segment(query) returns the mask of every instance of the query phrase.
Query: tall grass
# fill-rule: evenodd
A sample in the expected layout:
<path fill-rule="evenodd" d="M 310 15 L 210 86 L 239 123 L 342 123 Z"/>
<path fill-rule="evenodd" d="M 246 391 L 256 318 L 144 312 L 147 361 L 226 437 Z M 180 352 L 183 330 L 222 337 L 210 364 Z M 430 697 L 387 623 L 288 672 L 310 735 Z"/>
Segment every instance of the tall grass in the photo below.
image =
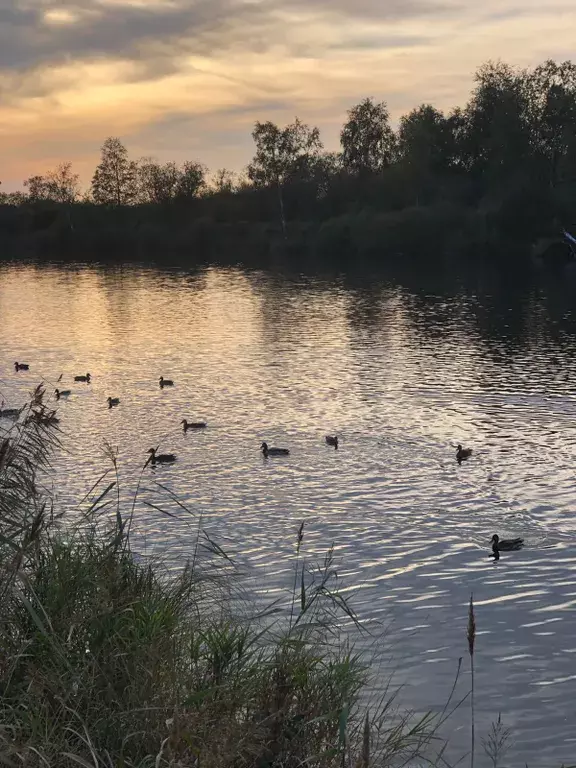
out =
<path fill-rule="evenodd" d="M 323 766 L 376 766 L 405 765 L 429 754 L 437 723 L 430 715 L 419 719 L 399 714 L 392 695 L 367 712 L 359 703 L 369 672 L 339 630 L 342 620 L 357 621 L 340 591 L 331 550 L 317 569 L 302 561 L 303 524 L 296 535 L 294 586 L 289 617 L 242 611 L 223 588 L 230 561 L 198 525 L 192 560 L 176 574 L 134 557 L 130 539 L 140 482 L 131 503 L 124 507 L 119 493 L 116 454 L 110 446 L 106 450 L 113 467 L 93 489 L 87 514 L 75 524 L 54 514 L 50 493 L 42 486 L 52 451 L 60 438 L 54 413 L 47 408 L 40 387 L 16 424 L 0 440 L 0 761 L 6 766 L 82 766 L 95 768 L 185 766 L 216 768 Z M 227 568 L 207 567 L 204 553 Z"/>

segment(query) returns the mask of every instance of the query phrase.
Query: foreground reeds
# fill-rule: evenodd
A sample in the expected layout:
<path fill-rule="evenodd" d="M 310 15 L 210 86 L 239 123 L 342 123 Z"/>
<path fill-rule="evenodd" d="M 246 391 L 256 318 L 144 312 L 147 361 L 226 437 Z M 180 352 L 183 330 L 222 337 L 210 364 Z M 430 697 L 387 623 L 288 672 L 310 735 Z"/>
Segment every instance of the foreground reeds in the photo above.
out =
<path fill-rule="evenodd" d="M 59 437 L 54 414 L 45 405 L 40 387 L 13 427 L 0 440 L 0 764 L 11 766 L 204 766 L 359 766 L 405 764 L 427 753 L 434 733 L 434 719 L 400 717 L 391 698 L 372 711 L 362 711 L 357 702 L 369 672 L 339 632 L 340 618 L 356 619 L 338 591 L 331 552 L 314 576 L 302 560 L 300 549 L 305 532 L 303 524 L 296 534 L 294 587 L 289 617 L 276 618 L 272 611 L 255 616 L 228 596 L 226 568 L 213 567 L 219 558 L 227 568 L 230 562 L 199 528 L 192 560 L 176 574 L 137 560 L 130 549 L 130 534 L 135 501 L 123 510 L 115 479 L 105 485 L 82 520 L 74 525 L 54 515 L 49 493 L 41 488 L 52 450 Z M 210 568 L 201 553 L 210 554 Z"/>

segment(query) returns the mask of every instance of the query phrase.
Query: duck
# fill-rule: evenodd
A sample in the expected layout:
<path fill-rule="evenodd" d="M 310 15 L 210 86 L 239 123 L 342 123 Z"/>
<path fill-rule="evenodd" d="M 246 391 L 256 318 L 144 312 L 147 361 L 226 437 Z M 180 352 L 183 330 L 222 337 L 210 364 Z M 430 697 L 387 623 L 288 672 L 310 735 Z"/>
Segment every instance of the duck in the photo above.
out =
<path fill-rule="evenodd" d="M 186 419 L 182 420 L 183 430 L 185 434 L 189 429 L 195 430 L 204 429 L 208 426 L 206 422 L 188 422 Z"/>
<path fill-rule="evenodd" d="M 161 463 L 172 463 L 176 461 L 176 456 L 173 454 L 157 454 L 155 448 L 151 448 L 148 452 L 150 455 L 150 461 L 152 464 Z"/>
<path fill-rule="evenodd" d="M 21 371 L 28 371 L 30 366 L 27 364 L 16 362 L 14 364 L 15 370 L 16 372 Z"/>
<path fill-rule="evenodd" d="M 83 382 L 90 383 L 91 379 L 91 376 L 89 372 L 85 375 L 74 376 L 74 381 L 79 382 Z"/>
<path fill-rule="evenodd" d="M 461 444 L 458 444 L 457 449 L 456 458 L 459 464 L 464 460 L 468 459 L 472 454 L 472 449 L 464 449 Z"/>
<path fill-rule="evenodd" d="M 8 409 L 4 409 L 0 408 L 0 418 L 17 418 L 22 410 L 20 409 L 14 409 L 16 408 Z"/>
<path fill-rule="evenodd" d="M 71 390 L 63 390 L 55 389 L 55 396 L 57 400 L 58 400 L 63 397 L 67 397 L 71 395 Z"/>
<path fill-rule="evenodd" d="M 110 409 L 120 404 L 120 400 L 121 399 L 117 398 L 108 397 L 107 400 L 108 406 Z"/>
<path fill-rule="evenodd" d="M 338 437 L 336 436 L 326 436 L 325 439 L 326 444 L 335 448 L 336 449 L 338 449 L 339 444 Z"/>
<path fill-rule="evenodd" d="M 265 441 L 261 446 L 261 450 L 264 457 L 273 456 L 286 456 L 290 455 L 290 451 L 288 449 L 271 447 L 270 449 Z"/>
<path fill-rule="evenodd" d="M 164 377 L 160 375 L 159 384 L 161 388 L 168 386 L 174 386 L 174 381 L 172 380 L 164 379 Z"/>
<path fill-rule="evenodd" d="M 492 538 L 492 550 L 495 560 L 499 560 L 499 551 L 516 551 L 522 548 L 524 544 L 524 540 L 520 537 L 513 539 L 505 539 L 501 540 L 497 534 L 494 534 Z"/>

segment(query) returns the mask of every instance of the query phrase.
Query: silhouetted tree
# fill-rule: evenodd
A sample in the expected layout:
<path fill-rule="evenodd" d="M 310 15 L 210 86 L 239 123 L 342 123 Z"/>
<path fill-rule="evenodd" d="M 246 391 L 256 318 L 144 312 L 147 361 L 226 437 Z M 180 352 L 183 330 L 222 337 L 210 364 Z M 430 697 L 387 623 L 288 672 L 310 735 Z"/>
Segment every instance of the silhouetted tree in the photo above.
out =
<path fill-rule="evenodd" d="M 480 66 L 468 103 L 446 115 L 427 103 L 402 116 L 396 133 L 391 129 L 387 104 L 367 98 L 350 109 L 340 134 L 341 152 L 324 152 L 318 129 L 297 120 L 283 128 L 268 120 L 254 125 L 255 155 L 242 176 L 220 168 L 207 183 L 207 170 L 200 162 L 174 163 L 145 158 L 135 164 L 118 138 L 106 139 L 87 201 L 120 207 L 146 203 L 151 230 L 163 237 L 162 228 L 183 228 L 182 238 L 192 236 L 211 247 L 218 241 L 211 226 L 234 223 L 221 229 L 223 239 L 235 230 L 265 247 L 268 227 L 261 225 L 279 217 L 286 237 L 287 220 L 302 222 L 293 233 L 311 240 L 319 252 L 353 251 L 377 255 L 385 241 L 388 249 L 443 247 L 443 239 L 453 233 L 454 244 L 469 243 L 473 248 L 506 243 L 506 254 L 540 236 L 557 236 L 562 226 L 571 226 L 576 199 L 576 64 L 548 61 L 531 70 L 516 69 L 497 61 Z M 25 181 L 26 198 L 20 193 L 0 194 L 0 204 L 19 205 L 22 200 L 68 203 L 78 201 L 78 178 L 67 163 L 49 174 L 31 177 Z M 76 228 L 92 226 L 108 218 L 141 234 L 142 211 L 129 209 L 112 212 L 96 211 L 87 206 L 75 219 Z M 55 205 L 3 213 L 14 218 L 15 232 Z M 198 218 L 197 225 L 189 226 L 191 216 Z"/>
<path fill-rule="evenodd" d="M 159 204 L 170 202 L 176 197 L 181 174 L 176 164 L 172 162 L 161 164 L 150 158 L 143 158 L 138 165 L 138 174 L 139 200 L 144 203 Z"/>
<path fill-rule="evenodd" d="M 438 192 L 438 186 L 448 171 L 454 164 L 454 156 L 455 148 L 452 122 L 439 111 L 430 105 L 425 104 L 415 109 L 400 119 L 397 142 L 397 159 L 411 191 L 416 197 L 416 202 Z"/>
<path fill-rule="evenodd" d="M 488 62 L 479 69 L 475 76 L 476 86 L 471 99 L 464 111 L 463 151 L 464 163 L 468 169 L 484 176 L 488 183 L 496 182 L 522 168 L 526 170 L 526 162 L 531 154 L 532 143 L 529 116 L 529 105 L 525 71 L 517 72 L 507 64 Z"/>
<path fill-rule="evenodd" d="M 177 200 L 181 200 L 195 198 L 202 192 L 206 185 L 205 179 L 206 169 L 201 163 L 187 162 L 180 166 L 173 162 L 162 164 L 157 162 L 151 158 L 143 158 L 138 165 L 139 186 L 139 201 L 146 203 L 155 203 L 162 204 Z"/>
<path fill-rule="evenodd" d="M 235 191 L 236 185 L 236 175 L 232 171 L 222 168 L 215 171 L 212 181 L 212 186 L 215 192 L 220 194 L 225 193 L 231 193 Z"/>
<path fill-rule="evenodd" d="M 398 143 L 397 147 L 398 159 L 407 166 L 427 174 L 444 170 L 452 163 L 452 136 L 451 125 L 441 112 L 430 105 L 426 104 L 411 111 L 408 115 L 401 117 L 398 132 Z"/>
<path fill-rule="evenodd" d="M 105 140 L 101 150 L 101 160 L 95 171 L 92 181 L 92 195 L 95 203 L 120 206 L 132 204 L 137 201 L 139 193 L 138 166 L 136 162 L 129 159 L 127 149 L 118 138 L 110 137 Z"/>
<path fill-rule="evenodd" d="M 348 111 L 348 119 L 341 132 L 342 159 L 344 167 L 351 173 L 377 173 L 390 165 L 394 157 L 395 143 L 395 135 L 389 124 L 389 113 L 385 102 L 375 103 L 371 98 L 367 98 Z"/>
<path fill-rule="evenodd" d="M 28 190 L 27 195 L 28 199 L 33 202 L 48 201 L 65 204 L 71 204 L 77 201 L 80 195 L 80 182 L 79 175 L 72 172 L 72 163 L 61 163 L 56 169 L 44 175 L 37 175 L 30 177 L 24 181 L 23 186 Z"/>
<path fill-rule="evenodd" d="M 273 186 L 277 187 L 281 221 L 284 234 L 286 234 L 286 224 L 283 194 L 283 186 L 289 181 L 310 178 L 312 169 L 322 149 L 322 145 L 318 128 L 311 128 L 296 118 L 295 122 L 281 129 L 272 122 L 256 123 L 252 136 L 256 145 L 256 153 L 248 168 L 248 177 L 256 187 Z"/>
<path fill-rule="evenodd" d="M 206 179 L 207 169 L 203 164 L 196 162 L 186 161 L 179 170 L 179 177 L 176 192 L 176 197 L 181 200 L 192 199 L 197 197 L 206 189 Z"/>
<path fill-rule="evenodd" d="M 527 78 L 528 84 L 530 118 L 536 150 L 546 163 L 548 181 L 553 187 L 559 181 L 576 179 L 576 65 L 568 61 L 558 64 L 550 60 L 537 67 Z"/>

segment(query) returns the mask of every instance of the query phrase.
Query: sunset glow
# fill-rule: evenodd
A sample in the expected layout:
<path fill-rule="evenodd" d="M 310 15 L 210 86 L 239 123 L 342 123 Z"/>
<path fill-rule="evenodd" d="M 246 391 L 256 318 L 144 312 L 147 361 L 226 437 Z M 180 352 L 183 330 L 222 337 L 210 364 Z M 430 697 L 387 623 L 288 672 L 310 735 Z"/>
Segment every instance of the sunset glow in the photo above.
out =
<path fill-rule="evenodd" d="M 62 160 L 70 160 L 88 182 L 103 139 L 109 135 L 120 135 L 133 156 L 153 155 L 163 160 L 198 159 L 213 168 L 227 166 L 239 171 L 251 158 L 251 125 L 259 118 L 285 123 L 296 115 L 320 127 L 326 147 L 335 148 L 346 109 L 367 95 L 388 101 L 393 119 L 423 101 L 447 110 L 467 100 L 476 67 L 488 59 L 500 59 L 519 66 L 533 65 L 551 57 L 559 61 L 571 57 L 576 10 L 571 0 L 559 0 L 552 4 L 490 0 L 485 4 L 435 0 L 361 0 L 355 3 L 348 0 L 251 0 L 60 0 L 4 0 L 0 7 L 0 156 L 3 190 L 17 189 L 28 175 L 46 171 Z"/>

